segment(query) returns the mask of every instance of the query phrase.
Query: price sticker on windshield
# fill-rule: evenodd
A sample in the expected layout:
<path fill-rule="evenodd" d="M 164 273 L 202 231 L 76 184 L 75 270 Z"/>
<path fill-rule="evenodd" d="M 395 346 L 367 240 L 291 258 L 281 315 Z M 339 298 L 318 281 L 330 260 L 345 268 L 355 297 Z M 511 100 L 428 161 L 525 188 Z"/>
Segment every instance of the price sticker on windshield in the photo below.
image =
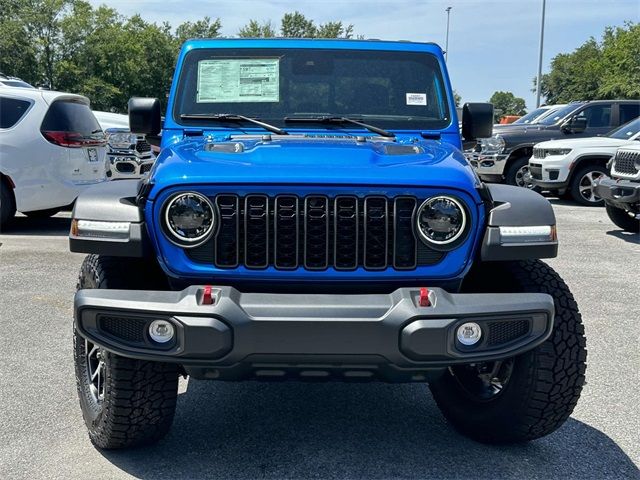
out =
<path fill-rule="evenodd" d="M 411 105 L 426 106 L 427 104 L 427 97 L 426 93 L 406 93 L 406 103 L 407 105 Z"/>
<path fill-rule="evenodd" d="M 279 59 L 255 59 L 248 58 L 244 59 L 213 59 L 200 61 L 198 65 L 197 92 L 197 103 L 243 103 L 266 102 L 279 102 Z"/>

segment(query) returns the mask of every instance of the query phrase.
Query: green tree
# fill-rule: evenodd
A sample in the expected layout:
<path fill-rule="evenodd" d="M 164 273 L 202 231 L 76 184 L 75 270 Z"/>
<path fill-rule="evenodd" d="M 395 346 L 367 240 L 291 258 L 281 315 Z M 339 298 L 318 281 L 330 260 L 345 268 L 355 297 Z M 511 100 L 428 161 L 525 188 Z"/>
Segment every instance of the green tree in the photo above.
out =
<path fill-rule="evenodd" d="M 609 99 L 619 98 L 626 99 L 640 98 L 640 25 L 629 22 L 622 27 L 613 28 L 609 27 L 605 30 L 601 43 L 592 37 L 572 52 L 557 55 L 552 59 L 550 72 L 542 76 L 541 91 L 548 103 L 565 103 L 576 100 Z"/>
<path fill-rule="evenodd" d="M 270 38 L 276 36 L 276 32 L 270 20 L 261 23 L 256 20 L 252 20 L 238 31 L 238 36 L 242 38 Z"/>
<path fill-rule="evenodd" d="M 497 91 L 491 96 L 489 102 L 494 105 L 495 119 L 497 121 L 504 115 L 524 115 L 526 112 L 526 104 L 524 99 L 517 97 L 511 92 Z"/>
<path fill-rule="evenodd" d="M 455 105 L 456 107 L 460 107 L 460 106 L 462 99 L 461 95 L 455 90 L 453 91 Z"/>
<path fill-rule="evenodd" d="M 297 38 L 352 38 L 354 26 L 352 24 L 346 25 L 339 21 L 328 22 L 324 24 L 316 25 L 314 21 L 306 17 L 301 13 L 297 11 L 291 13 L 286 13 L 281 20 L 281 24 L 280 33 L 282 37 Z"/>
<path fill-rule="evenodd" d="M 188 21 L 183 23 L 176 28 L 176 41 L 180 44 L 191 38 L 213 38 L 218 37 L 222 26 L 221 20 L 217 17 L 214 21 L 210 17 L 206 16 L 201 20 L 190 22 Z"/>
<path fill-rule="evenodd" d="M 25 3 L 18 0 L 0 0 L 0 72 L 9 75 L 17 76 L 30 83 L 38 83 L 39 77 L 36 48 L 31 39 L 26 23 L 23 18 Z"/>

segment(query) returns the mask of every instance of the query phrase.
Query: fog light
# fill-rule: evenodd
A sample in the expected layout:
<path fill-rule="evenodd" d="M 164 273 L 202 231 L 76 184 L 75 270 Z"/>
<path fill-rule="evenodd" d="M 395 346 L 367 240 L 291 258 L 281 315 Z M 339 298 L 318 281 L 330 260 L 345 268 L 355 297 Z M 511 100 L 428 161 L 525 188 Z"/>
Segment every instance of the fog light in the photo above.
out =
<path fill-rule="evenodd" d="M 468 322 L 461 325 L 457 330 L 457 338 L 460 343 L 466 346 L 470 346 L 476 344 L 480 340 L 482 333 L 480 326 L 476 323 L 472 322 Z"/>
<path fill-rule="evenodd" d="M 151 339 L 159 343 L 166 343 L 171 340 L 174 336 L 175 331 L 174 327 L 170 322 L 163 320 L 154 320 L 149 327 L 149 334 Z"/>

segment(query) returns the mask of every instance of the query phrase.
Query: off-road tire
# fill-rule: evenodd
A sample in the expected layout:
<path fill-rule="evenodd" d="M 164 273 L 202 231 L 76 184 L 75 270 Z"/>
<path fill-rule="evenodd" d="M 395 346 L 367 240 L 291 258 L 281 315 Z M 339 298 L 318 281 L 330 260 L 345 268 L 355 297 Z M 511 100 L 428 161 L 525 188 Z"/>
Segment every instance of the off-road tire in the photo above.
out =
<path fill-rule="evenodd" d="M 6 180 L 0 175 L 0 231 L 5 231 L 10 222 L 15 215 L 16 211 L 15 199 L 11 188 Z"/>
<path fill-rule="evenodd" d="M 144 445 L 154 443 L 166 435 L 172 423 L 176 407 L 178 383 L 178 369 L 176 365 L 130 359 L 105 351 L 101 351 L 104 367 L 104 395 L 100 404 L 92 393 L 88 374 L 85 341 L 74 327 L 74 358 L 77 389 L 83 416 L 92 444 L 104 449 L 117 449 Z M 133 259 L 88 255 L 82 265 L 78 282 L 78 289 L 85 288 L 145 289 L 158 284 L 156 277 L 147 277 L 147 283 L 141 283 L 141 268 L 145 268 L 143 262 Z"/>
<path fill-rule="evenodd" d="M 608 175 L 608 171 L 605 166 L 593 164 L 580 168 L 574 172 L 571 178 L 568 191 L 572 200 L 573 200 L 581 205 L 588 206 L 601 206 L 604 204 L 604 200 L 600 198 L 596 201 L 589 201 L 583 197 L 580 191 L 580 182 L 583 177 L 590 172 L 603 174 L 604 175 Z"/>
<path fill-rule="evenodd" d="M 518 171 L 524 166 L 528 164 L 529 158 L 525 156 L 521 157 L 518 157 L 512 160 L 508 165 L 505 172 L 505 182 L 510 185 L 519 186 L 523 188 L 528 188 L 519 184 L 517 178 Z M 541 188 L 537 186 L 533 186 L 533 187 L 529 189 L 539 193 L 541 192 Z"/>
<path fill-rule="evenodd" d="M 577 305 L 567 286 L 557 273 L 542 261 L 528 261 L 481 264 L 470 273 L 463 286 L 464 292 L 497 293 L 534 292 L 550 294 L 554 298 L 555 308 L 554 329 L 549 338 L 538 347 L 515 358 L 510 379 L 501 392 L 493 398 L 483 401 L 470 395 L 461 387 L 451 368 L 441 377 L 429 385 L 437 404 L 446 418 L 457 430 L 475 440 L 486 443 L 513 443 L 529 441 L 551 433 L 561 426 L 571 414 L 579 398 L 585 381 L 586 357 L 584 330 Z"/>
<path fill-rule="evenodd" d="M 58 213 L 60 210 L 60 208 L 53 208 L 51 209 L 39 210 L 27 212 L 22 212 L 28 217 L 34 219 L 43 219 L 51 217 Z"/>
<path fill-rule="evenodd" d="M 622 209 L 606 204 L 605 206 L 607 214 L 612 222 L 617 226 L 623 230 L 628 232 L 635 233 L 640 232 L 640 220 L 634 218 L 630 216 L 628 212 Z"/>

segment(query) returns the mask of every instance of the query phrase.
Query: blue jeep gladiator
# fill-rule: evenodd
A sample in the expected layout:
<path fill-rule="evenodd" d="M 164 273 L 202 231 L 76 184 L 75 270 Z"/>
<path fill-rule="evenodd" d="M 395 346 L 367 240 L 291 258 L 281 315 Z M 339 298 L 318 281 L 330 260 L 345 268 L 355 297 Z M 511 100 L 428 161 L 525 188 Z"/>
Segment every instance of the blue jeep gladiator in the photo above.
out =
<path fill-rule="evenodd" d="M 162 153 L 145 179 L 113 181 L 85 191 L 75 204 L 70 235 L 70 250 L 88 254 L 81 268 L 74 310 L 74 356 L 80 404 L 91 441 L 100 448 L 124 448 L 156 441 L 168 432 L 175 412 L 179 376 L 220 381 L 261 380 L 427 382 L 440 409 L 453 426 L 475 440 L 495 443 L 518 442 L 538 438 L 555 430 L 571 415 L 584 383 L 586 352 L 581 315 L 568 287 L 552 269 L 538 259 L 557 256 L 556 220 L 550 204 L 535 192 L 510 186 L 482 184 L 461 152 L 462 142 L 491 136 L 492 105 L 479 103 L 464 105 L 461 133 L 442 51 L 435 43 L 295 39 L 219 39 L 186 41 L 180 53 L 163 123 L 158 99 L 132 98 L 129 103 L 130 126 L 135 134 L 161 135 Z"/>

